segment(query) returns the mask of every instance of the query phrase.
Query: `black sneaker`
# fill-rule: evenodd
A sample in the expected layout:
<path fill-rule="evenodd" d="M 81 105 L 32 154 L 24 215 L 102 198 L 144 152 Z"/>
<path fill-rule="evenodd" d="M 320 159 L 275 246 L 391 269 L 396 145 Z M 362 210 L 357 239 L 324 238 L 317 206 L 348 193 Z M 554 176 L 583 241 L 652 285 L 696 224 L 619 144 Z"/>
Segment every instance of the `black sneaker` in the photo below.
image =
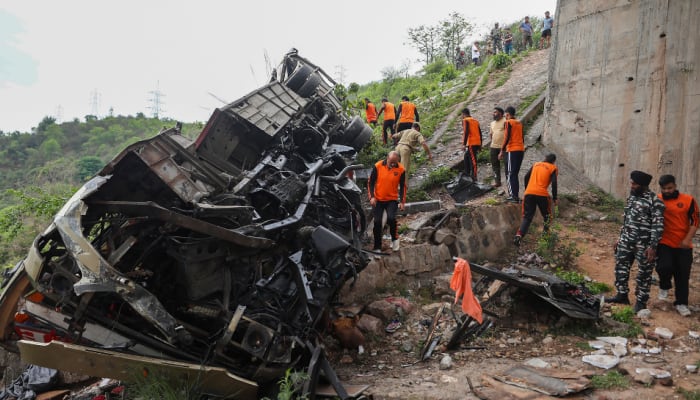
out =
<path fill-rule="evenodd" d="M 519 247 L 521 243 L 522 237 L 522 236 L 517 234 L 514 236 L 513 243 L 514 245 L 518 247 Z"/>
<path fill-rule="evenodd" d="M 635 314 L 642 310 L 647 308 L 646 304 L 642 302 L 637 302 L 634 306 L 634 310 Z"/>
<path fill-rule="evenodd" d="M 630 304 L 629 299 L 627 294 L 622 294 L 618 293 L 613 297 L 605 297 L 604 299 L 605 303 L 623 304 L 628 305 Z"/>
<path fill-rule="evenodd" d="M 520 203 L 520 199 L 515 197 L 510 197 L 506 198 L 507 203 L 508 202 L 515 203 Z"/>

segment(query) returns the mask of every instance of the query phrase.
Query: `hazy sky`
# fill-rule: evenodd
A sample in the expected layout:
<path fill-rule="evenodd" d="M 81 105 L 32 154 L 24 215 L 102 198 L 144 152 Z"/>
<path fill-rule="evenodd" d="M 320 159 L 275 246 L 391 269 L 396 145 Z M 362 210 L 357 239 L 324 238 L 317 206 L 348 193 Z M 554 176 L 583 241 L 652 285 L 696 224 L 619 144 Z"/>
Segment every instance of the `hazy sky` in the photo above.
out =
<path fill-rule="evenodd" d="M 510 22 L 528 15 L 542 16 L 545 10 L 555 12 L 556 0 L 444 1 L 417 1 L 413 0 L 364 2 L 307 0 L 287 1 L 184 1 L 176 0 L 120 1 L 74 0 L 52 1 L 0 0 L 0 131 L 29 131 L 47 114 L 65 121 L 91 114 L 96 104 L 99 117 L 106 115 L 112 106 L 115 115 L 149 114 L 149 92 L 159 89 L 163 94 L 163 116 L 183 121 L 206 121 L 214 108 L 223 105 L 208 93 L 231 102 L 266 82 L 268 77 L 265 50 L 275 66 L 288 48 L 297 47 L 298 52 L 336 77 L 342 64 L 346 82 L 366 83 L 381 78 L 381 70 L 390 66 L 398 67 L 408 58 L 418 67 L 419 54 L 406 44 L 408 27 L 435 24 L 453 11 L 459 12 L 477 27 L 476 36 L 482 36 L 494 22 Z"/>

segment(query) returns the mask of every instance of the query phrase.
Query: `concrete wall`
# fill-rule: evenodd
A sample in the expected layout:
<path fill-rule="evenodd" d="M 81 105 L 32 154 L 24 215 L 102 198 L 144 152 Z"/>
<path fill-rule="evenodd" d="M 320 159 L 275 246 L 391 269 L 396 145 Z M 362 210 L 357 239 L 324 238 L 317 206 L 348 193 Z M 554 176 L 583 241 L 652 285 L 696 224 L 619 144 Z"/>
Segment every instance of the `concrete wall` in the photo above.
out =
<path fill-rule="evenodd" d="M 548 96 L 545 105 L 545 131 L 543 139 L 547 145 L 564 154 L 584 174 L 603 189 L 619 197 L 625 197 L 629 188 L 629 173 L 637 168 L 653 175 L 652 190 L 658 191 L 657 178 L 663 174 L 675 174 L 681 190 L 700 198 L 700 83 L 697 78 L 700 64 L 700 1 L 690 0 L 559 0 L 555 17 L 554 41 L 550 56 Z"/>

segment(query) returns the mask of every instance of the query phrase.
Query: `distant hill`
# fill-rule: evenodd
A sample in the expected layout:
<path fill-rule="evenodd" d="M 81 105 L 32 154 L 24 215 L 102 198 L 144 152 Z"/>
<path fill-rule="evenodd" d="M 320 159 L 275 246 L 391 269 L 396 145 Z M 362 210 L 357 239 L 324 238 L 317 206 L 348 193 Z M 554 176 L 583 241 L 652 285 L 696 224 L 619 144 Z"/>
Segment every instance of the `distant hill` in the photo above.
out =
<path fill-rule="evenodd" d="M 148 118 L 141 114 L 135 116 L 118 116 L 99 119 L 88 115 L 85 121 L 76 120 L 58 124 L 52 117 L 45 117 L 31 133 L 22 133 L 16 132 L 0 136 L 0 196 L 8 189 L 19 189 L 29 186 L 45 187 L 54 184 L 66 184 L 78 187 L 88 178 L 96 173 L 107 162 L 127 146 L 133 143 L 156 135 L 161 129 L 173 127 L 176 122 L 172 120 L 164 120 Z M 183 133 L 189 137 L 195 137 L 202 129 L 203 123 L 184 124 Z M 8 201 L 0 200 L 0 205 L 6 205 Z"/>

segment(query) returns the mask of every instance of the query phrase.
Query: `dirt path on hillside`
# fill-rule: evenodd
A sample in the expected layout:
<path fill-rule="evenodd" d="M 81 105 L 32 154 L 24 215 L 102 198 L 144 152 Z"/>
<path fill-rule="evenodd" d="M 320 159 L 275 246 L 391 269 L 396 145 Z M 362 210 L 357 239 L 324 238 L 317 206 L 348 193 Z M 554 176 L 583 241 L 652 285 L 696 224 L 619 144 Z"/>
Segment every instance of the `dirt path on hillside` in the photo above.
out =
<path fill-rule="evenodd" d="M 497 106 L 504 108 L 513 105 L 519 113 L 522 101 L 527 97 L 541 91 L 547 80 L 547 74 L 549 50 L 541 50 L 531 52 L 519 62 L 513 65 L 509 78 L 502 86 L 496 88 L 497 80 L 492 78 L 481 92 L 474 97 L 469 103 L 463 102 L 456 105 L 446 120 L 437 127 L 433 135 L 440 138 L 433 143 L 435 147 L 432 151 L 434 155 L 434 162 L 425 164 L 419 167 L 410 179 L 410 187 L 417 187 L 428 174 L 437 167 L 445 165 L 449 166 L 453 165 L 463 158 L 460 144 L 461 134 L 461 124 L 455 124 L 454 131 L 447 131 L 451 121 L 459 119 L 461 110 L 465 107 L 469 107 L 472 115 L 480 122 L 486 143 L 491 142 L 488 138 L 488 128 L 491 121 L 493 108 Z"/>

